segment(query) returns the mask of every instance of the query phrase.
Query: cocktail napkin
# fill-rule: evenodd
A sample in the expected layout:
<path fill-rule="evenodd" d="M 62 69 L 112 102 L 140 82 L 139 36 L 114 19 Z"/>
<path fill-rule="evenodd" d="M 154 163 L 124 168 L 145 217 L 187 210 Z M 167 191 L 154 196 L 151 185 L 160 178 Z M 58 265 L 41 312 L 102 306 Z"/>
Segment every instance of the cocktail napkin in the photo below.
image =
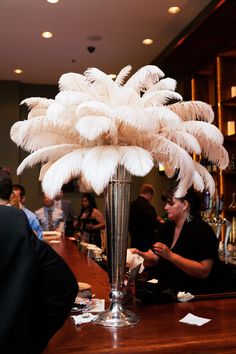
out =
<path fill-rule="evenodd" d="M 207 323 L 208 322 L 212 320 L 210 319 L 209 319 L 201 317 L 196 316 L 190 313 L 189 312 L 186 316 L 179 320 L 179 322 L 185 323 L 193 325 L 202 326 L 202 325 Z"/>
<path fill-rule="evenodd" d="M 80 315 L 75 315 L 71 316 L 73 319 L 75 323 L 75 325 L 79 325 L 81 324 L 90 322 L 94 320 L 97 316 L 87 312 L 84 313 Z"/>
<path fill-rule="evenodd" d="M 132 253 L 128 248 L 127 250 L 127 256 L 126 261 L 129 267 L 130 272 L 131 271 L 140 264 L 141 265 L 139 271 L 140 274 L 144 269 L 143 263 L 144 259 L 140 255 Z"/>

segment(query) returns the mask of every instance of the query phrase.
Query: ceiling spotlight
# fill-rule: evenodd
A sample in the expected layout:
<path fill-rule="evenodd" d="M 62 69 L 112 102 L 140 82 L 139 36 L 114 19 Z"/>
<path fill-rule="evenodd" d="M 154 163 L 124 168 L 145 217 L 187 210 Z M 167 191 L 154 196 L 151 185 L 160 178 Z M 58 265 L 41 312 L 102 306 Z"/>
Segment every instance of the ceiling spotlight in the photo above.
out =
<path fill-rule="evenodd" d="M 180 12 L 181 10 L 181 8 L 177 6 L 173 6 L 169 8 L 168 11 L 170 14 L 176 14 Z"/>
<path fill-rule="evenodd" d="M 50 3 L 54 4 L 59 2 L 61 0 L 47 0 L 48 3 Z"/>
<path fill-rule="evenodd" d="M 14 73 L 17 74 L 22 74 L 23 72 L 23 70 L 18 68 L 14 70 Z"/>
<path fill-rule="evenodd" d="M 48 39 L 53 37 L 53 36 L 52 32 L 46 31 L 45 32 L 41 32 L 43 33 L 41 34 L 43 38 L 44 38 Z"/>
<path fill-rule="evenodd" d="M 141 42 L 145 45 L 150 45 L 154 43 L 154 41 L 152 39 L 148 38 L 146 39 L 145 39 Z"/>
<path fill-rule="evenodd" d="M 116 79 L 117 75 L 115 74 L 109 74 L 108 76 L 112 79 Z"/>

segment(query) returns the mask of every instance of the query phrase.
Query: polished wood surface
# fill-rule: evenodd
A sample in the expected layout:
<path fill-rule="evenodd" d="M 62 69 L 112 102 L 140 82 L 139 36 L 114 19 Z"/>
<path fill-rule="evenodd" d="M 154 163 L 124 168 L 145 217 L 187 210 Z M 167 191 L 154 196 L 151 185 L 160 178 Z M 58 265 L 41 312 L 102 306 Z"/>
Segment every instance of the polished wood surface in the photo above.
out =
<path fill-rule="evenodd" d="M 75 326 L 73 321 L 70 317 L 64 325 L 51 340 L 44 354 L 57 354 L 96 353 L 101 354 L 120 353 L 118 354 L 127 353 L 133 354 L 142 353 L 166 353 L 170 354 L 175 353 L 202 354 L 221 353 L 236 353 L 236 298 L 230 297 L 223 299 L 219 295 L 213 299 L 210 299 L 205 295 L 198 300 L 185 303 L 176 303 L 157 305 L 143 305 L 137 304 L 132 310 L 138 315 L 140 319 L 139 323 L 134 326 L 114 329 L 92 323 L 84 324 L 78 327 Z M 109 287 L 106 274 L 97 264 L 78 253 L 75 245 L 66 243 L 52 245 L 60 255 L 62 255 L 75 274 L 78 280 L 90 283 L 96 295 L 104 294 L 108 297 Z M 211 321 L 201 327 L 180 323 L 179 320 L 189 313 L 211 319 Z M 92 280 L 91 276 L 97 278 Z"/>
<path fill-rule="evenodd" d="M 66 238 L 62 238 L 61 243 L 50 243 L 53 249 L 61 256 L 71 269 L 79 283 L 80 282 L 89 283 L 92 287 L 92 294 L 97 298 L 102 298 L 108 301 L 108 297 L 110 289 L 108 279 L 107 273 L 97 264 L 90 258 L 88 258 L 83 254 L 78 251 L 76 244 L 70 240 Z"/>

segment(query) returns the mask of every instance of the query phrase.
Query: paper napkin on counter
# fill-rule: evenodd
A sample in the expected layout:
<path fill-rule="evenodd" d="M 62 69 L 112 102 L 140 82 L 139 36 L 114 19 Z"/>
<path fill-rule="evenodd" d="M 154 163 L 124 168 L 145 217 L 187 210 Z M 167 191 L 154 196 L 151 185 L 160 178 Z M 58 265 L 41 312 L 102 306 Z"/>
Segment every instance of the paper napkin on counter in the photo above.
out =
<path fill-rule="evenodd" d="M 187 293 L 179 291 L 177 295 L 177 300 L 180 302 L 186 302 L 191 300 L 194 298 L 194 294 L 193 296 L 190 292 L 188 292 Z"/>
<path fill-rule="evenodd" d="M 97 316 L 87 312 L 84 313 L 80 315 L 75 315 L 71 316 L 73 319 L 75 323 L 75 325 L 79 325 L 81 324 L 90 322 L 94 320 Z"/>
<path fill-rule="evenodd" d="M 208 322 L 212 320 L 210 319 L 209 319 L 201 317 L 196 316 L 190 313 L 189 312 L 186 316 L 179 320 L 179 322 L 185 323 L 193 325 L 202 326 L 202 325 L 207 323 Z"/>

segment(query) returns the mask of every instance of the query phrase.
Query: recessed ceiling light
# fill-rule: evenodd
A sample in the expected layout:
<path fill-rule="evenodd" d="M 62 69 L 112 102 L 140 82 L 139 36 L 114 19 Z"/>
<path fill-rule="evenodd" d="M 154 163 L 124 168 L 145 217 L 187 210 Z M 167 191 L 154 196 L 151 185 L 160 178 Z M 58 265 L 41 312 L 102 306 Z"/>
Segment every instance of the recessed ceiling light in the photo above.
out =
<path fill-rule="evenodd" d="M 169 8 L 168 11 L 170 14 L 176 14 L 180 12 L 181 10 L 181 8 L 177 6 L 173 6 Z"/>
<path fill-rule="evenodd" d="M 113 79 L 115 79 L 117 75 L 115 74 L 109 74 L 108 76 Z"/>
<path fill-rule="evenodd" d="M 41 34 L 43 38 L 44 38 L 48 39 L 53 37 L 53 34 L 51 32 L 47 31 L 43 32 L 41 33 L 43 34 Z"/>
<path fill-rule="evenodd" d="M 14 70 L 14 73 L 17 74 L 22 74 L 23 72 L 23 70 L 18 68 Z"/>
<path fill-rule="evenodd" d="M 47 0 L 48 3 L 50 3 L 54 4 L 59 2 L 61 0 Z"/>
<path fill-rule="evenodd" d="M 154 43 L 154 41 L 152 39 L 148 38 L 146 39 L 145 39 L 141 42 L 145 45 L 150 45 Z"/>

